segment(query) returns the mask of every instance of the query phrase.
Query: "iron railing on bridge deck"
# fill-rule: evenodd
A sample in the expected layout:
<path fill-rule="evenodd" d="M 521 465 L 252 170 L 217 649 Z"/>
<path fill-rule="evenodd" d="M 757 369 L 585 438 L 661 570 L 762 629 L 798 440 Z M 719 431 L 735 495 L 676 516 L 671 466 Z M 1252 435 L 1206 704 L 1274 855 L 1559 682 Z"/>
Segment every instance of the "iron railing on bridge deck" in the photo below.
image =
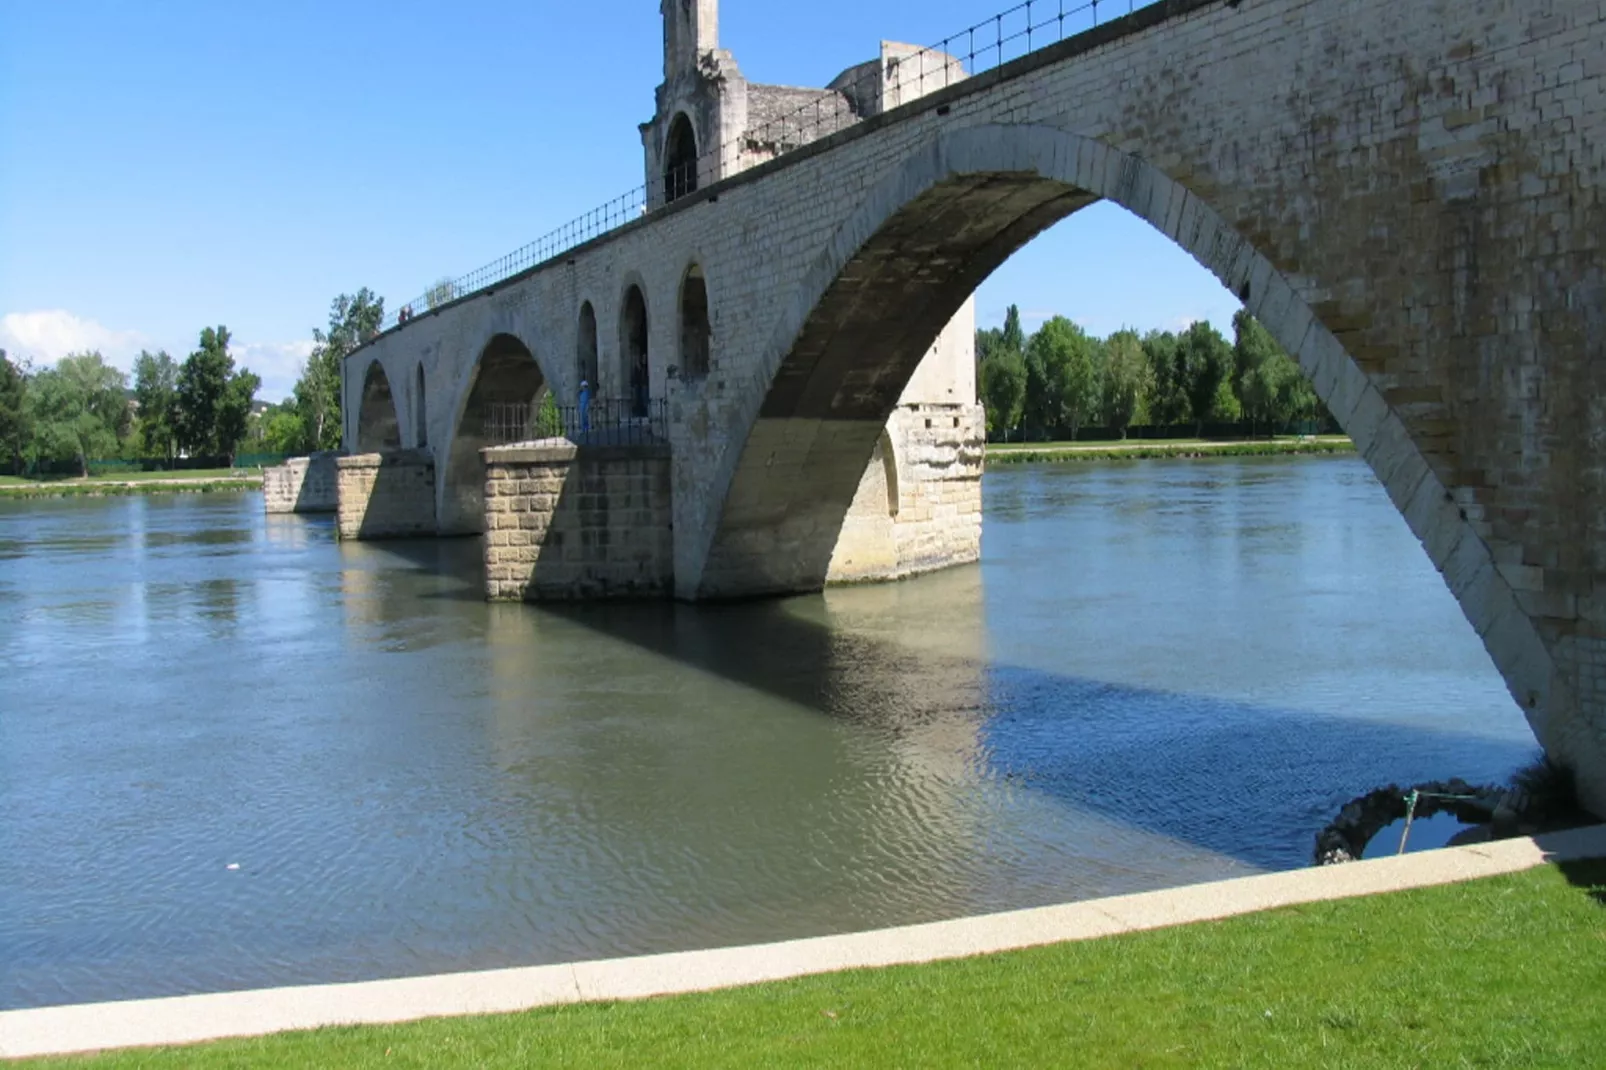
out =
<path fill-rule="evenodd" d="M 498 445 L 562 438 L 580 445 L 648 445 L 667 441 L 667 402 L 663 399 L 631 399 L 597 398 L 584 405 L 563 406 L 527 403 L 493 403 L 488 406 L 483 433 L 487 444 Z"/>
<path fill-rule="evenodd" d="M 718 173 L 717 162 L 745 152 L 774 159 L 860 120 L 869 92 L 885 89 L 881 79 L 892 77 L 893 93 L 881 92 L 891 108 L 1057 43 L 1156 2 L 1152 0 L 1027 0 L 908 55 L 900 56 L 883 71 L 878 62 L 848 86 L 815 92 L 811 101 L 721 145 L 703 151 L 696 161 L 665 172 L 661 198 L 667 203 L 696 190 L 698 175 Z M 500 258 L 457 278 L 443 278 L 418 297 L 392 309 L 383 325 L 388 328 L 521 273 L 648 213 L 649 187 L 643 183 Z"/>

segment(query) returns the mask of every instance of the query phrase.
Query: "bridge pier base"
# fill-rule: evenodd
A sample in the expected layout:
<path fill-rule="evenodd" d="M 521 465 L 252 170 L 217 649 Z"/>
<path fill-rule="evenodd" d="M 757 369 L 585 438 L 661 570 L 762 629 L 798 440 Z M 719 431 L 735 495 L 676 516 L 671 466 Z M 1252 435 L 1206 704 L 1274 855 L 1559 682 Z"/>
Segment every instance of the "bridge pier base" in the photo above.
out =
<path fill-rule="evenodd" d="M 340 538 L 352 540 L 432 537 L 437 534 L 434 458 L 428 450 L 395 450 L 344 457 L 337 459 L 337 522 Z"/>
<path fill-rule="evenodd" d="M 982 517 L 981 483 L 985 434 L 984 408 L 977 404 L 916 403 L 899 406 L 890 417 L 843 522 L 827 571 L 826 584 L 887 581 L 979 560 Z"/>
<path fill-rule="evenodd" d="M 335 513 L 338 506 L 338 452 L 324 451 L 305 457 L 293 458 L 283 464 L 265 469 L 263 480 L 265 511 L 270 514 L 313 513 Z"/>
<path fill-rule="evenodd" d="M 580 446 L 565 440 L 482 449 L 486 469 L 484 546 L 487 598 L 494 601 L 556 601 L 619 598 L 668 598 L 673 592 L 670 456 L 668 444 Z"/>

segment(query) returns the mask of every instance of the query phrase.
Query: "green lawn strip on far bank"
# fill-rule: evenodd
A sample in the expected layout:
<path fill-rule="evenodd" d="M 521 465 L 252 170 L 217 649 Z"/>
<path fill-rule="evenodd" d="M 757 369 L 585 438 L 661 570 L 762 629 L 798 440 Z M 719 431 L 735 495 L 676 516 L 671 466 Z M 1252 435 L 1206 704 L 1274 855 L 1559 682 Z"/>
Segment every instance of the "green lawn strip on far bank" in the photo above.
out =
<path fill-rule="evenodd" d="M 198 469 L 186 470 L 118 473 L 84 478 L 30 478 L 0 475 L 0 498 L 37 498 L 160 493 L 198 493 L 257 489 L 262 483 L 261 469 Z"/>
<path fill-rule="evenodd" d="M 1462 884 L 1288 908 L 1216 922 L 936 964 L 856 971 L 718 992 L 634 1002 L 560 1007 L 504 1016 L 434 1020 L 398 1026 L 329 1029 L 193 1047 L 21 1064 L 105 1068 L 608 1066 L 741 1067 L 864 1066 L 1291 1067 L 1606 1066 L 1606 862 L 1550 867 Z"/>
<path fill-rule="evenodd" d="M 986 446 L 987 463 L 1031 463 L 1106 460 L 1126 460 L 1231 456 L 1263 456 L 1293 454 L 1329 455 L 1354 452 L 1355 446 L 1346 435 L 1303 438 L 1281 438 L 1232 441 L 1220 440 L 1185 439 L 1088 442 L 1000 443 Z"/>

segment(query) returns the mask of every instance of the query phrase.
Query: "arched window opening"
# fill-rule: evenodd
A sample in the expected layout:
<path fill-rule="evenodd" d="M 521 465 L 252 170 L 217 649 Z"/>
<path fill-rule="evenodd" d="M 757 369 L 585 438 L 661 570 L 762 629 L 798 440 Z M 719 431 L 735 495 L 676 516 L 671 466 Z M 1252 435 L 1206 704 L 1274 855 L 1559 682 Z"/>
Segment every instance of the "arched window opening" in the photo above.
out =
<path fill-rule="evenodd" d="M 400 448 L 401 443 L 397 413 L 390 383 L 382 365 L 376 360 L 370 364 L 365 375 L 358 424 L 358 452 L 367 453 Z"/>
<path fill-rule="evenodd" d="M 671 123 L 664 149 L 664 200 L 666 204 L 697 190 L 698 153 L 695 132 L 689 119 L 684 113 L 679 113 Z"/>
<path fill-rule="evenodd" d="M 650 366 L 648 350 L 648 315 L 645 300 L 638 286 L 632 285 L 627 292 L 621 316 L 621 353 L 624 360 L 629 388 L 629 403 L 632 416 L 644 419 L 648 414 L 650 391 Z"/>
<path fill-rule="evenodd" d="M 680 376 L 686 379 L 697 379 L 708 375 L 710 360 L 711 330 L 706 285 L 702 270 L 699 265 L 693 265 L 682 285 L 680 311 L 681 315 L 680 334 Z"/>
<path fill-rule="evenodd" d="M 577 339 L 577 361 L 578 379 L 589 385 L 592 397 L 600 394 L 597 320 L 592 304 L 588 301 L 581 306 Z"/>
<path fill-rule="evenodd" d="M 899 515 L 901 499 L 896 455 L 889 435 L 884 428 L 876 447 L 883 470 L 887 501 L 887 512 L 890 517 L 895 518 Z"/>
<path fill-rule="evenodd" d="M 421 361 L 416 369 L 415 411 L 416 443 L 419 448 L 425 448 L 428 444 L 426 389 L 426 380 L 424 368 Z"/>

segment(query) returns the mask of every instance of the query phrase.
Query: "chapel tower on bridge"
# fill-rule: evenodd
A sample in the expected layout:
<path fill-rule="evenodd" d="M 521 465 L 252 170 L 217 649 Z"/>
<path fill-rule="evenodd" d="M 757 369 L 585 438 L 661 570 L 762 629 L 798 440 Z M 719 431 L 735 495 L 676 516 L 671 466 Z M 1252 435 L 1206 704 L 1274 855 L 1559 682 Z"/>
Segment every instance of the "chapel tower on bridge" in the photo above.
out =
<path fill-rule="evenodd" d="M 967 77 L 957 57 L 911 45 L 882 40 L 878 57 L 843 70 L 822 89 L 748 82 L 732 54 L 719 46 L 719 0 L 660 0 L 663 29 L 663 83 L 657 87 L 654 118 L 641 125 L 648 208 L 658 209 L 710 185 Z M 960 511 L 979 509 L 979 493 L 953 490 L 946 461 L 961 438 L 974 453 L 974 472 L 979 479 L 984 419 L 977 401 L 974 300 L 972 296 L 939 333 L 900 396 L 875 449 L 842 529 L 827 577 L 833 582 L 883 578 L 921 569 L 935 544 L 928 529 L 937 492 L 959 495 Z M 720 280 L 698 278 L 705 294 L 713 292 Z M 965 521 L 979 532 L 979 514 Z M 717 310 L 711 333 L 720 332 Z M 955 509 L 951 502 L 935 508 Z"/>

